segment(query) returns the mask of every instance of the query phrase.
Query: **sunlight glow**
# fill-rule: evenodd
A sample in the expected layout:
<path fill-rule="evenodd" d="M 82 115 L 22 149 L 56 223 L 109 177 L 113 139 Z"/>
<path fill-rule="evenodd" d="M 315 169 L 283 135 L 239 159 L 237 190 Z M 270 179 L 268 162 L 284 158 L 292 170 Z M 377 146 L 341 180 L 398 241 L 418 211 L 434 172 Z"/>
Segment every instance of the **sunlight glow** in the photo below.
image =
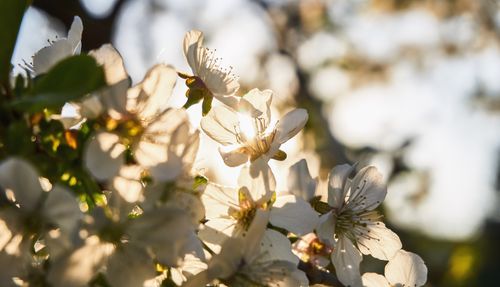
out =
<path fill-rule="evenodd" d="M 243 114 L 239 113 L 238 116 L 240 128 L 241 131 L 247 139 L 249 139 L 254 137 L 258 134 L 257 133 L 254 122 L 256 120 L 246 114 Z"/>

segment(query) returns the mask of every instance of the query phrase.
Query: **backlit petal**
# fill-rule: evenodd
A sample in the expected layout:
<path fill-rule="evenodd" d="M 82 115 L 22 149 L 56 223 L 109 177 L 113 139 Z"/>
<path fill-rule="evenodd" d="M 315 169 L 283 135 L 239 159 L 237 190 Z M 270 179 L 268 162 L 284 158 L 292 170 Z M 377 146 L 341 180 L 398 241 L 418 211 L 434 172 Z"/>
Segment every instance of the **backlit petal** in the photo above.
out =
<path fill-rule="evenodd" d="M 282 144 L 287 141 L 301 131 L 307 122 L 308 118 L 308 112 L 304 109 L 296 109 L 291 111 L 284 116 L 278 123 L 276 127 L 276 133 L 275 137 L 278 143 Z"/>
<path fill-rule="evenodd" d="M 337 276 L 341 282 L 345 285 L 354 286 L 362 286 L 361 277 L 359 267 L 360 263 L 362 259 L 362 256 L 358 249 L 354 246 L 350 240 L 344 236 L 340 236 L 334 251 L 331 256 L 332 261 L 335 267 Z"/>
<path fill-rule="evenodd" d="M 318 223 L 319 219 L 318 215 L 314 210 L 309 203 L 302 199 L 293 195 L 278 195 L 272 207 L 270 221 L 275 226 L 280 227 L 300 236 L 308 233 L 312 231 Z"/>
<path fill-rule="evenodd" d="M 385 268 L 385 274 L 390 284 L 394 286 L 400 284 L 404 286 L 422 286 L 426 283 L 427 279 L 427 268 L 423 260 L 416 254 L 402 250 L 399 250 L 396 254 L 388 263 Z"/>

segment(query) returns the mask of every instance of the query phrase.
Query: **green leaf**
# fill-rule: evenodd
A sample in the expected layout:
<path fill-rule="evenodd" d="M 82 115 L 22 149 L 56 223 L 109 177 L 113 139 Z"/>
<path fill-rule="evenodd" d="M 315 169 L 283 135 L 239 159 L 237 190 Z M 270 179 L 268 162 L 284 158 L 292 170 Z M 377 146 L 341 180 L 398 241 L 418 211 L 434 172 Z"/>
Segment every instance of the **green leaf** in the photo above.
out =
<path fill-rule="evenodd" d="M 15 45 L 18 33 L 24 13 L 28 5 L 29 0 L 0 0 L 0 43 L 1 41 L 0 50 L 0 81 L 3 83 L 8 83 L 8 77 L 11 65 L 11 58 Z"/>
<path fill-rule="evenodd" d="M 77 55 L 65 59 L 58 63 L 45 74 L 37 78 L 30 93 L 16 100 L 12 103 L 15 108 L 21 111 L 37 112 L 47 108 L 59 108 L 67 102 L 76 100 L 83 96 L 100 88 L 105 86 L 105 77 L 103 69 L 91 56 L 85 55 Z"/>

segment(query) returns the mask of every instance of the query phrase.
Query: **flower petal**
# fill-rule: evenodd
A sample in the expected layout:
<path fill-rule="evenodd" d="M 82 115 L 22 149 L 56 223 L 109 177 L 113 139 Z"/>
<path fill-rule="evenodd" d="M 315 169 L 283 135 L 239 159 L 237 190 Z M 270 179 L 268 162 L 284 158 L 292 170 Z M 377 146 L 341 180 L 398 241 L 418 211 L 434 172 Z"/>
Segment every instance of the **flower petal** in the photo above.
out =
<path fill-rule="evenodd" d="M 81 19 L 77 16 L 75 16 L 73 20 L 72 24 L 68 32 L 67 40 L 71 45 L 73 48 L 73 54 L 79 54 L 81 49 L 81 40 L 83 29 L 83 24 Z"/>
<path fill-rule="evenodd" d="M 380 203 L 384 200 L 387 193 L 387 187 L 383 181 L 381 173 L 373 166 L 368 166 L 359 171 L 354 178 L 350 189 L 349 200 L 345 207 L 353 211 L 358 211 L 365 210 L 369 211 L 374 209 L 380 205 Z"/>
<path fill-rule="evenodd" d="M 376 258 L 383 260 L 388 260 L 392 258 L 397 251 L 401 249 L 402 244 L 397 234 L 392 231 L 386 227 L 384 223 L 378 221 L 370 223 L 366 227 L 369 233 L 362 235 L 357 238 L 358 246 L 359 249 L 363 254 L 368 255 L 369 254 Z"/>
<path fill-rule="evenodd" d="M 84 159 L 85 165 L 92 175 L 99 180 L 104 181 L 112 178 L 118 174 L 121 166 L 125 163 L 125 157 L 124 153 L 126 149 L 119 141 L 120 139 L 118 135 L 111 133 L 102 132 L 97 134 L 94 138 L 90 140 L 84 152 Z"/>
<path fill-rule="evenodd" d="M 160 263 L 170 266 L 175 266 L 180 263 L 181 257 L 185 251 L 184 248 L 186 240 L 190 239 L 190 233 L 194 231 L 194 227 L 191 225 L 189 217 L 181 210 L 177 208 L 163 207 L 153 210 L 144 212 L 141 216 L 134 220 L 127 230 L 130 240 L 145 247 L 151 248 Z"/>
<path fill-rule="evenodd" d="M 292 247 L 290 242 L 287 237 L 280 233 L 274 230 L 267 229 L 264 234 L 261 244 L 261 251 L 264 255 L 259 256 L 256 260 L 260 262 L 285 261 L 291 262 L 296 266 L 299 262 L 299 258 L 291 252 Z"/>
<path fill-rule="evenodd" d="M 225 241 L 232 237 L 233 233 L 235 229 L 236 221 L 232 219 L 226 218 L 213 218 L 204 224 L 203 228 L 199 230 L 198 235 L 201 240 L 213 251 L 216 253 L 220 252 L 222 246 Z"/>
<path fill-rule="evenodd" d="M 237 133 L 236 130 L 239 126 L 239 120 L 236 112 L 224 106 L 218 106 L 213 108 L 207 115 L 201 119 L 200 125 L 203 130 L 209 137 L 223 145 L 233 145 L 238 143 Z"/>
<path fill-rule="evenodd" d="M 58 40 L 51 45 L 43 48 L 36 53 L 33 57 L 33 68 L 35 75 L 39 75 L 45 73 L 52 68 L 55 64 L 63 59 L 72 55 L 80 53 L 81 43 L 80 41 L 83 28 L 81 20 L 78 16 L 75 16 L 71 27 L 68 33 L 68 38 Z"/>
<path fill-rule="evenodd" d="M 79 206 L 73 194 L 68 190 L 56 184 L 49 193 L 44 205 L 43 212 L 46 217 L 51 223 L 55 223 L 66 236 L 71 236 L 78 226 L 77 223 L 84 216 L 80 211 Z"/>
<path fill-rule="evenodd" d="M 354 246 L 350 239 L 344 236 L 340 236 L 340 237 L 331 256 L 332 262 L 335 266 L 336 274 L 338 278 L 344 285 L 355 286 L 360 286 L 362 285 L 360 272 L 359 267 L 360 263 L 362 260 L 362 256 L 358 249 Z"/>
<path fill-rule="evenodd" d="M 93 278 L 98 271 L 104 264 L 109 255 L 112 254 L 115 248 L 112 244 L 100 242 L 96 235 L 86 239 L 85 245 L 73 251 L 66 254 L 62 257 L 54 261 L 49 271 L 47 279 L 53 287 L 64 287 L 68 286 L 81 287 L 87 286 L 88 282 Z"/>
<path fill-rule="evenodd" d="M 271 114 L 270 107 L 273 95 L 273 91 L 269 90 L 260 91 L 259 89 L 255 88 L 250 91 L 242 97 L 239 102 L 238 111 L 241 112 L 248 113 L 251 117 L 255 118 L 259 117 L 264 120 L 264 125 L 265 127 L 269 126 Z"/>
<path fill-rule="evenodd" d="M 139 141 L 135 143 L 132 148 L 134 152 L 134 157 L 140 165 L 147 167 L 151 167 L 170 160 L 177 161 L 181 159 L 175 159 L 172 157 L 179 157 L 169 147 L 171 144 L 172 137 L 176 134 L 177 129 L 181 128 L 188 121 L 188 117 L 186 111 L 182 109 L 169 109 L 156 116 L 153 121 L 149 122 Z M 177 166 L 177 172 L 182 171 L 182 165 Z"/>
<path fill-rule="evenodd" d="M 370 287 L 390 287 L 389 283 L 385 277 L 379 274 L 370 272 L 369 272 L 362 274 L 362 280 L 363 286 Z"/>
<path fill-rule="evenodd" d="M 310 204 L 301 198 L 291 195 L 278 195 L 271 209 L 270 223 L 274 225 L 285 229 L 300 236 L 308 233 L 312 231 L 318 223 L 319 219 L 318 215 L 310 205 Z"/>
<path fill-rule="evenodd" d="M 236 148 L 226 151 L 223 148 L 219 148 L 219 152 L 225 164 L 230 167 L 235 167 L 243 164 L 247 162 L 249 158 L 247 154 L 240 147 L 236 147 Z"/>
<path fill-rule="evenodd" d="M 308 112 L 304 109 L 295 109 L 295 110 L 288 112 L 278 123 L 276 127 L 276 133 L 275 137 L 278 143 L 282 144 L 287 141 L 301 131 L 307 122 L 308 118 Z"/>
<path fill-rule="evenodd" d="M 125 69 L 122 58 L 116 49 L 110 44 L 104 44 L 99 48 L 95 50 L 90 51 L 89 55 L 95 58 L 98 64 L 102 65 L 104 69 L 107 84 L 112 85 L 117 83 L 125 79 L 129 79 Z"/>
<path fill-rule="evenodd" d="M 111 286 L 118 286 L 129 287 L 144 286 L 144 282 L 155 277 L 156 274 L 153 261 L 144 249 L 135 246 L 130 244 L 123 248 L 119 248 L 110 258 L 108 262 L 105 275 L 107 280 Z"/>
<path fill-rule="evenodd" d="M 128 100 L 127 105 L 128 110 L 138 115 L 140 119 L 151 119 L 167 108 L 167 104 L 177 79 L 177 73 L 175 69 L 170 66 L 162 64 L 158 64 L 151 68 L 147 73 L 143 81 L 135 86 L 129 89 L 127 95 Z"/>
<path fill-rule="evenodd" d="M 120 168 L 119 175 L 113 179 L 112 186 L 113 186 L 113 190 L 117 192 L 126 202 L 131 203 L 135 203 L 141 200 L 143 192 L 143 187 L 141 181 L 141 175 L 143 168 L 137 165 L 129 165 L 127 166 L 123 166 Z"/>
<path fill-rule="evenodd" d="M 276 181 L 273 173 L 269 166 L 266 164 L 261 166 L 260 173 L 255 177 L 252 176 L 249 166 L 244 166 L 240 171 L 238 179 L 238 187 L 247 187 L 251 195 L 254 202 L 260 202 L 262 203 L 268 201 L 271 197 L 276 188 Z"/>
<path fill-rule="evenodd" d="M 326 213 L 320 216 L 318 225 L 316 227 L 316 231 L 319 239 L 323 242 L 327 243 L 333 247 L 335 243 L 334 239 L 335 231 L 336 219 L 335 215 L 331 212 Z"/>
<path fill-rule="evenodd" d="M 310 201 L 314 197 L 317 184 L 317 180 L 313 179 L 310 174 L 308 168 L 306 159 L 302 159 L 290 167 L 288 177 L 288 191 L 296 196 L 300 197 L 306 201 Z"/>
<path fill-rule="evenodd" d="M 205 208 L 200 198 L 192 194 L 185 192 L 175 191 L 170 197 L 165 206 L 175 207 L 180 208 L 186 212 L 191 220 L 192 226 L 197 226 L 201 220 L 205 217 Z M 209 207 L 212 208 L 212 206 Z"/>
<path fill-rule="evenodd" d="M 393 286 L 402 284 L 404 286 L 422 286 L 426 283 L 427 279 L 427 268 L 423 260 L 416 254 L 402 250 L 399 250 L 396 254 L 388 263 L 385 268 L 385 273 L 386 277 L 391 285 Z"/>
<path fill-rule="evenodd" d="M 215 218 L 228 215 L 229 207 L 238 208 L 238 193 L 236 189 L 215 184 L 210 182 L 207 185 L 201 197 L 204 206 L 208 207 L 206 211 L 206 216 L 208 220 Z"/>
<path fill-rule="evenodd" d="M 336 209 L 340 209 L 344 203 L 346 195 L 347 189 L 346 185 L 349 176 L 355 168 L 347 164 L 337 166 L 332 169 L 329 175 L 328 182 L 328 204 L 332 207 Z"/>
<path fill-rule="evenodd" d="M 198 50 L 202 48 L 201 46 L 203 42 L 204 37 L 202 32 L 196 30 L 192 30 L 187 32 L 184 38 L 183 45 L 183 49 L 184 55 L 186 59 L 194 74 L 197 75 L 199 71 L 200 63 L 199 54 Z"/>
<path fill-rule="evenodd" d="M 42 188 L 38 178 L 38 173 L 31 164 L 24 160 L 16 158 L 10 158 L 0 163 L 0 185 L 5 192 L 12 192 L 16 202 L 28 213 L 32 211 L 38 203 L 42 194 Z M 8 198 L 11 195 L 6 194 Z"/>

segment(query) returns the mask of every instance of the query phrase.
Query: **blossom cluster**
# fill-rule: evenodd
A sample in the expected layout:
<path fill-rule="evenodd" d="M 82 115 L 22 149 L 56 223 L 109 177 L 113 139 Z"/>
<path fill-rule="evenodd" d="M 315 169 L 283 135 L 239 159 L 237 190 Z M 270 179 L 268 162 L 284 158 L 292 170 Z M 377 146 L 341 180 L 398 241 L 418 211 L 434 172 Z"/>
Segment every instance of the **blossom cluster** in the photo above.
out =
<path fill-rule="evenodd" d="M 382 223 L 382 215 L 375 210 L 385 198 L 387 190 L 381 175 L 374 166 L 365 167 L 356 172 L 356 167 L 346 164 L 332 168 L 325 186 L 311 176 L 304 158 L 290 167 L 287 191 L 277 190 L 276 180 L 268 161 L 285 161 L 288 155 L 279 147 L 300 132 L 307 123 L 308 113 L 303 109 L 294 109 L 277 121 L 272 119 L 271 108 L 274 93 L 269 90 L 252 89 L 243 95 L 238 95 L 239 83 L 231 69 L 223 68 L 214 51 L 203 46 L 203 33 L 189 30 L 182 46 L 192 73 L 179 72 L 173 66 L 158 64 L 151 68 L 140 83 L 132 85 L 120 54 L 109 44 L 88 53 L 103 69 L 106 82 L 105 86 L 67 104 L 74 110 L 69 114 L 50 114 L 46 120 L 62 124 L 67 145 L 79 151 L 75 160 L 89 176 L 85 182 L 77 172 L 65 171 L 59 179 L 47 178 L 37 162 L 18 156 L 7 156 L 0 164 L 0 248 L 0 286 L 173 286 L 284 286 L 308 286 L 314 278 L 303 266 L 307 264 L 314 269 L 338 278 L 335 286 L 422 286 L 426 283 L 427 269 L 419 255 L 403 250 L 399 237 Z M 200 130 L 221 145 L 218 152 L 228 167 L 242 166 L 236 186 L 223 186 L 202 175 L 193 165 L 199 152 Z M 82 24 L 77 16 L 67 36 L 36 53 L 27 68 L 35 80 L 63 59 L 80 53 Z M 368 272 L 362 274 L 360 266 L 364 254 L 387 262 L 384 275 Z M 186 102 L 183 108 L 170 107 L 169 100 L 178 78 L 186 80 Z M 73 194 L 80 181 L 97 188 L 98 192 L 91 195 L 92 204 Z M 202 117 L 199 128 L 191 125 L 186 109 L 200 102 L 202 106 Z M 39 123 L 31 117 L 31 126 Z"/>

